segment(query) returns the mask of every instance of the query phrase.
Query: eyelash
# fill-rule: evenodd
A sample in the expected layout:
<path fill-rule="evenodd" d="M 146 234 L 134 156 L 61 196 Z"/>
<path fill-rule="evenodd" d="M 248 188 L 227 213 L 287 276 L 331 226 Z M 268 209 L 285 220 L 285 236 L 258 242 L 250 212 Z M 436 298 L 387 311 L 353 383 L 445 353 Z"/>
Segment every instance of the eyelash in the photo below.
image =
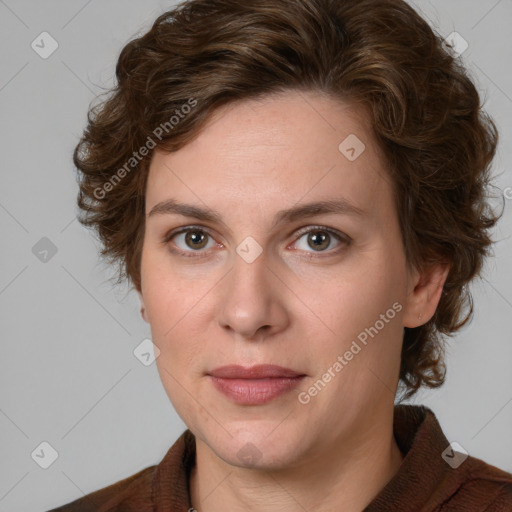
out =
<path fill-rule="evenodd" d="M 299 240 L 302 236 L 311 232 L 319 231 L 328 233 L 330 235 L 335 237 L 338 241 L 347 246 L 353 241 L 348 235 L 333 229 L 324 226 L 316 225 L 301 229 L 296 234 Z M 205 234 L 213 239 L 213 236 L 204 227 L 191 225 L 168 233 L 164 238 L 163 243 L 167 244 L 176 236 L 184 233 L 193 232 L 199 232 Z M 205 257 L 209 250 L 205 251 L 201 250 L 195 251 L 182 251 L 184 250 L 174 248 L 169 250 L 174 253 L 186 257 L 198 258 Z M 312 252 L 306 251 L 306 252 L 311 255 L 310 258 L 324 257 L 319 254 L 326 252 L 332 255 L 332 253 L 337 254 L 343 248 L 339 248 L 329 251 Z"/>

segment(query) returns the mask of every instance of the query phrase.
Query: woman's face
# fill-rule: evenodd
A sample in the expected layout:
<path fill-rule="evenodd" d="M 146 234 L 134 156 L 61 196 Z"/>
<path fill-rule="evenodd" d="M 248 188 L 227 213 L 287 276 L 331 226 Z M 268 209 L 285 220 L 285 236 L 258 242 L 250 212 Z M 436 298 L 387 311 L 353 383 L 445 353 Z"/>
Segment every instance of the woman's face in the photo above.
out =
<path fill-rule="evenodd" d="M 167 393 L 179 415 L 201 443 L 222 460 L 238 466 L 270 468 L 291 467 L 316 455 L 357 446 L 391 414 L 398 379 L 403 326 L 413 324 L 410 300 L 416 277 L 408 272 L 390 183 L 364 113 L 317 94 L 292 92 L 234 104 L 219 109 L 201 134 L 185 147 L 172 153 L 155 152 L 151 162 L 146 194 L 146 225 L 141 267 L 143 316 L 150 324 L 154 343 L 159 349 L 158 370 Z M 257 365 L 275 365 L 289 370 L 262 367 L 259 372 L 245 371 Z M 233 365 L 243 367 L 223 371 L 218 369 Z"/>

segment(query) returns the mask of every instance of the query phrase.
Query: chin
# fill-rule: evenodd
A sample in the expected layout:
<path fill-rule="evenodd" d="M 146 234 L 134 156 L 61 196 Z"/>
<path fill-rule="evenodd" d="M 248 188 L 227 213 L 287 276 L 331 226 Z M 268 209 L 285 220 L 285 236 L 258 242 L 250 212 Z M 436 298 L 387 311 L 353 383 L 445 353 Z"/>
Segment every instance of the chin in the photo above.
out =
<path fill-rule="evenodd" d="M 249 422 L 245 421 L 233 424 L 227 424 L 226 428 L 232 435 L 206 435 L 205 440 L 214 454 L 232 466 L 264 470 L 279 470 L 293 465 L 299 453 L 299 448 L 304 449 L 302 435 L 295 439 L 293 433 L 282 425 L 276 428 L 276 421 L 259 421 Z"/>

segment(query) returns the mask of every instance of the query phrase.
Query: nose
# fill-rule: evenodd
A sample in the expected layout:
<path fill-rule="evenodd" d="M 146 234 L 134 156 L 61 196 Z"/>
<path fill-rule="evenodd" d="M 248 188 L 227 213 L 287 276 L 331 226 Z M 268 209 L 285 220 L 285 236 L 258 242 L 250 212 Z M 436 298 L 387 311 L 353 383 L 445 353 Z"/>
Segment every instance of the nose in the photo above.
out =
<path fill-rule="evenodd" d="M 254 261 L 249 262 L 235 252 L 233 267 L 224 279 L 221 285 L 223 287 L 219 298 L 221 305 L 219 312 L 219 322 L 222 328 L 229 330 L 243 339 L 250 341 L 255 341 L 270 337 L 286 328 L 289 322 L 289 314 L 286 307 L 287 291 L 283 277 L 278 275 L 277 271 L 270 267 L 264 251 Z"/>

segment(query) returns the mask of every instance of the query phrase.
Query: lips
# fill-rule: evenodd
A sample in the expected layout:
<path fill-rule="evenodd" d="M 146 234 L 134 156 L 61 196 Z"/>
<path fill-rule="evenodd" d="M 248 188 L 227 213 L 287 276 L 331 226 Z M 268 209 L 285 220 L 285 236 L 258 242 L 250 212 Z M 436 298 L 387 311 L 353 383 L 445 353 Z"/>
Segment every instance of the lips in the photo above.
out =
<path fill-rule="evenodd" d="M 275 365 L 264 364 L 246 368 L 238 365 L 223 366 L 207 373 L 214 387 L 232 401 L 240 405 L 260 405 L 271 401 L 282 395 L 286 394 L 299 385 L 305 375 L 290 369 Z"/>
<path fill-rule="evenodd" d="M 245 367 L 238 365 L 232 365 L 220 367 L 208 373 L 209 375 L 220 378 L 243 379 L 283 378 L 292 378 L 304 375 L 290 369 L 275 365 L 269 364 L 263 364 L 250 367 Z"/>

